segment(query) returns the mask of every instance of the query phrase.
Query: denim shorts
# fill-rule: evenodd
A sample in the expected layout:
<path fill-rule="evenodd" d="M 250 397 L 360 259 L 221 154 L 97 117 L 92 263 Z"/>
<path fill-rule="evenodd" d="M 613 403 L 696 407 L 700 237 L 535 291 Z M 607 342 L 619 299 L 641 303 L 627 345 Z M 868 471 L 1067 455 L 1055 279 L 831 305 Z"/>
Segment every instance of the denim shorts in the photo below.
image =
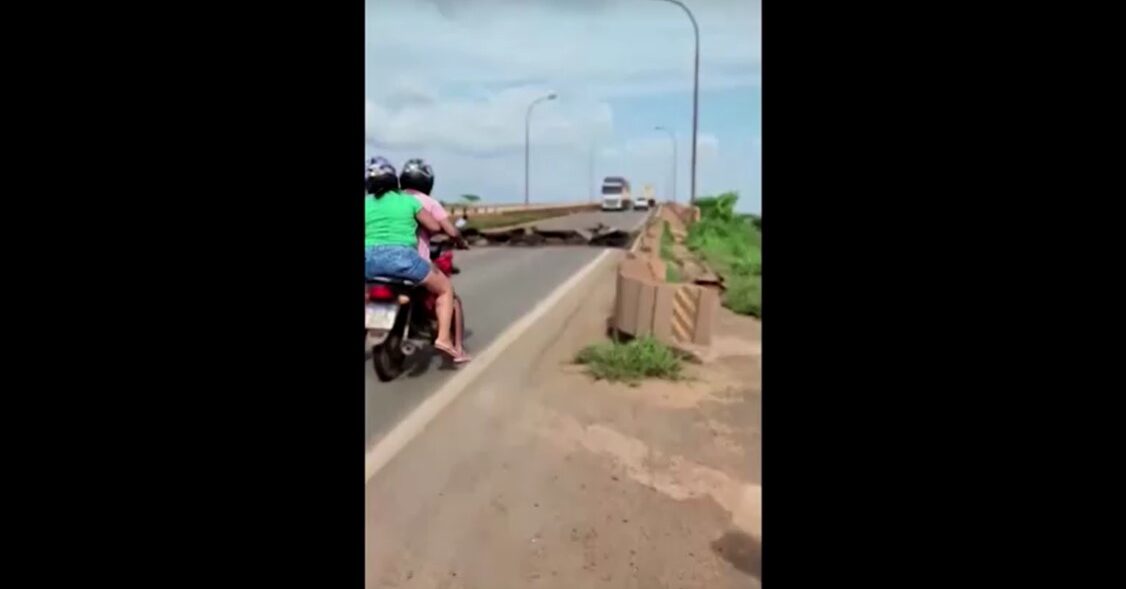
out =
<path fill-rule="evenodd" d="M 381 276 L 409 280 L 416 283 L 422 282 L 430 271 L 431 267 L 429 262 L 422 259 L 415 247 L 391 245 L 365 247 L 365 277 L 370 278 L 376 276 Z"/>

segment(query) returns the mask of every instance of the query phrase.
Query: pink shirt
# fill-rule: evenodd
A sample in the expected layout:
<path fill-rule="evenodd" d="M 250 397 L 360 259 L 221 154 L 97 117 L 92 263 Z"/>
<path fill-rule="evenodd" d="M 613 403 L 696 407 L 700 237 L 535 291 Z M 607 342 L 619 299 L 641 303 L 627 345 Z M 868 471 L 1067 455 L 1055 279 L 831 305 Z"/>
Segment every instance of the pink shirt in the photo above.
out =
<path fill-rule="evenodd" d="M 414 190 L 408 189 L 403 191 L 413 196 L 420 202 L 422 206 L 435 220 L 440 222 L 449 218 L 449 216 L 440 203 L 428 195 Z M 419 225 L 417 232 L 418 240 L 418 251 L 423 260 L 430 261 L 430 235 L 425 228 Z"/>

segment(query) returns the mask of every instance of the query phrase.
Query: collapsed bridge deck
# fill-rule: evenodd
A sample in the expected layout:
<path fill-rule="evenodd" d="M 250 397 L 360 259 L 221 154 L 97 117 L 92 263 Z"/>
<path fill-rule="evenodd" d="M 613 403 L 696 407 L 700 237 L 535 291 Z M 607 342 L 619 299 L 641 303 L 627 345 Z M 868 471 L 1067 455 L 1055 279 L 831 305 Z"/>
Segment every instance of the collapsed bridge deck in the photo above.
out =
<path fill-rule="evenodd" d="M 604 247 L 627 247 L 636 233 L 640 231 L 649 215 L 650 211 L 599 212 L 584 212 L 532 222 L 510 228 L 484 230 L 480 231 L 472 229 L 464 231 L 466 238 L 473 244 L 479 246 L 506 245 L 515 246 L 564 245 L 586 245 Z"/>

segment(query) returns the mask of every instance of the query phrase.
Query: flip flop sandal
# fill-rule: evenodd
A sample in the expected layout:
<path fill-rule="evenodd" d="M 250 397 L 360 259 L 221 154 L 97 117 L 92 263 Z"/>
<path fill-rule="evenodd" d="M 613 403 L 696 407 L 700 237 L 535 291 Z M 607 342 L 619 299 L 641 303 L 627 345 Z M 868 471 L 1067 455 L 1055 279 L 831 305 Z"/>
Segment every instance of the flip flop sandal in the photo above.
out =
<path fill-rule="evenodd" d="M 459 356 L 455 350 L 451 348 L 436 342 L 432 345 L 434 349 L 442 353 L 448 357 L 455 362 Z"/>

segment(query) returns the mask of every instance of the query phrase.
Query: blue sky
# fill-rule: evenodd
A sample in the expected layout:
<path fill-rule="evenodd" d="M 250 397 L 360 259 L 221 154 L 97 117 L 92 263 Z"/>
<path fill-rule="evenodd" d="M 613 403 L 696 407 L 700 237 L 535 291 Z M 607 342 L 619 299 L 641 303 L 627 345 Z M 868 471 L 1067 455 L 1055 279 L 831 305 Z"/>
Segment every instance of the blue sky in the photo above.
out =
<path fill-rule="evenodd" d="M 365 80 L 366 153 L 388 156 L 396 165 L 410 157 L 426 157 L 436 169 L 435 195 L 444 199 L 471 192 L 493 202 L 522 200 L 524 176 L 524 119 L 528 103 L 549 92 L 558 92 L 559 100 L 540 103 L 532 114 L 531 196 L 534 201 L 582 200 L 590 195 L 590 159 L 594 146 L 596 183 L 605 175 L 625 175 L 637 190 L 650 183 L 661 197 L 668 195 L 673 151 L 667 134 L 652 130 L 656 124 L 671 128 L 678 137 L 677 196 L 684 201 L 689 193 L 691 141 L 692 33 L 690 22 L 678 6 L 654 0 L 368 0 L 366 17 Z M 739 190 L 742 211 L 761 212 L 761 0 L 685 0 L 697 17 L 701 32 L 701 78 L 697 193 Z"/>

